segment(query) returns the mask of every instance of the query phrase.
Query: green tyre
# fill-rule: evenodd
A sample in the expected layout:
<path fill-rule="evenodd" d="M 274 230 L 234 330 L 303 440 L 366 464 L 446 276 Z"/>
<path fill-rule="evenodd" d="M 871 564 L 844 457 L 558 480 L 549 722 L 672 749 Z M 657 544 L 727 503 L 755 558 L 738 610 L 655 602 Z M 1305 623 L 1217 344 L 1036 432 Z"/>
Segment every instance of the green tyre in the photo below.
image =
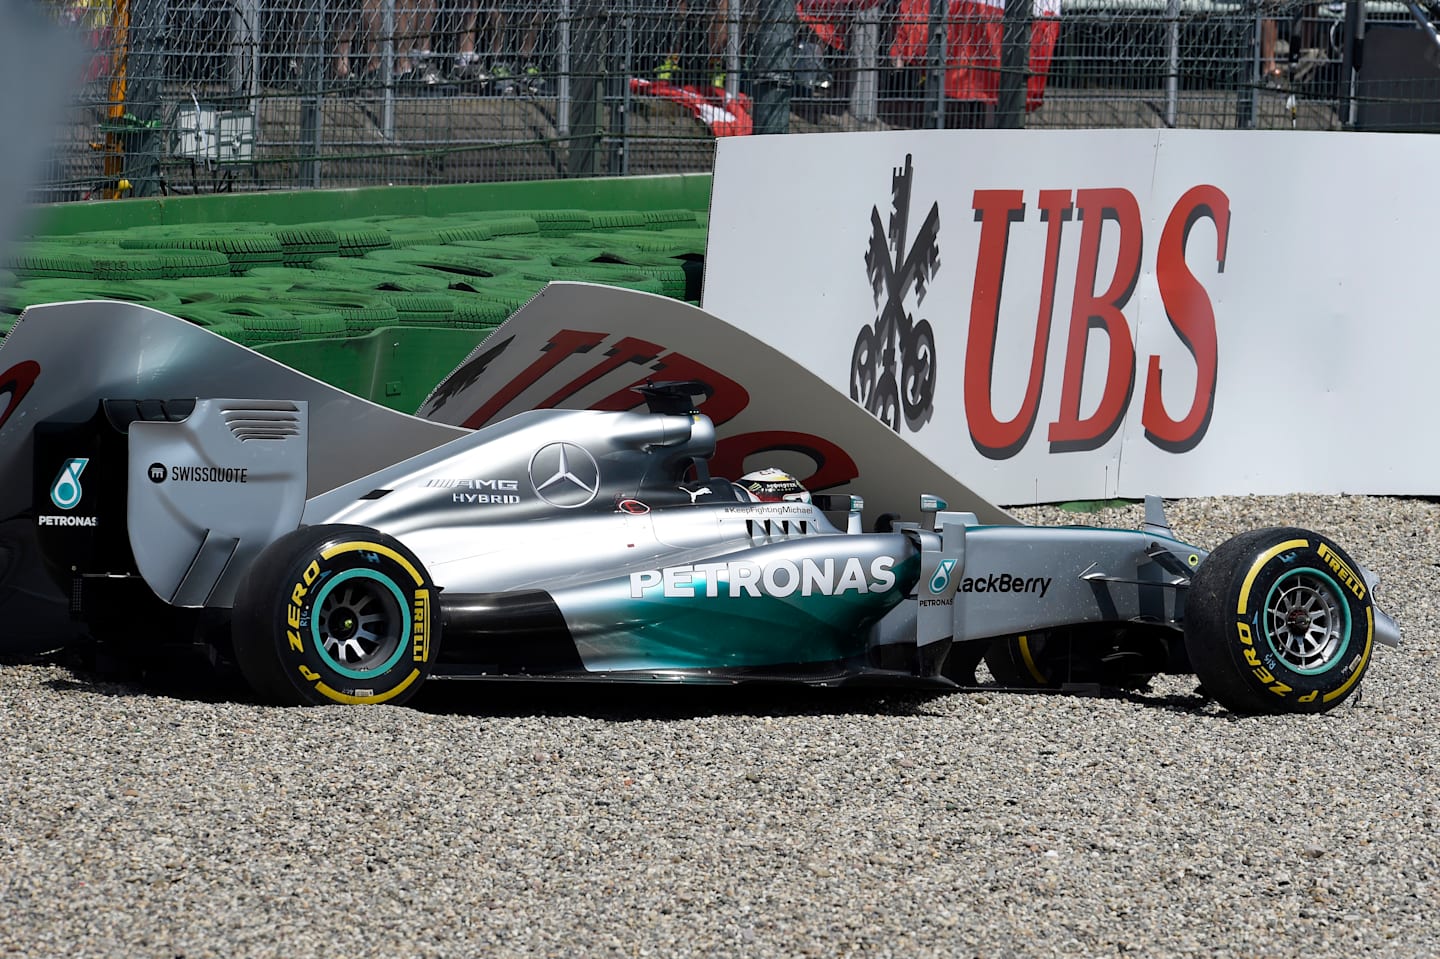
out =
<path fill-rule="evenodd" d="M 391 536 L 360 526 L 332 525 L 300 528 L 276 540 L 259 555 L 239 585 L 232 614 L 232 639 L 237 662 L 247 683 L 263 699 L 280 705 L 401 704 L 412 698 L 429 674 L 440 642 L 440 622 L 434 606 L 438 591 L 416 556 Z"/>
<path fill-rule="evenodd" d="M 1322 535 L 1296 527 L 1255 530 L 1232 538 L 1208 556 L 1197 571 L 1186 600 L 1185 642 L 1190 661 L 1205 693 L 1230 710 L 1241 713 L 1318 713 L 1334 708 L 1357 691 L 1370 662 L 1375 636 L 1373 604 L 1369 586 L 1357 565 L 1338 545 Z"/>

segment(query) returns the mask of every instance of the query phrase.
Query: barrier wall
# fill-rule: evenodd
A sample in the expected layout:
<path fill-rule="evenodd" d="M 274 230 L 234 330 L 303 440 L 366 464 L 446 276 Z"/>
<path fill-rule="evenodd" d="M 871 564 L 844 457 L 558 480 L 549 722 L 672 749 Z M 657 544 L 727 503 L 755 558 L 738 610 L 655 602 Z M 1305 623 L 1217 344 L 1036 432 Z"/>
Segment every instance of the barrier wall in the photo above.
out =
<path fill-rule="evenodd" d="M 1430 494 L 1440 488 L 1435 451 L 1417 428 L 1429 403 L 1439 338 L 1430 319 L 1429 226 L 1440 212 L 1440 197 L 1408 186 L 1440 159 L 1440 141 L 1420 135 L 1139 131 L 957 131 L 851 134 L 722 142 L 717 158 L 703 306 L 800 360 L 897 430 L 939 465 L 999 504 L 1157 494 L 1177 496 L 1284 492 Z"/>
<path fill-rule="evenodd" d="M 465 211 L 535 208 L 554 209 L 577 208 L 593 211 L 679 208 L 703 210 L 708 203 L 711 180 L 710 174 L 678 174 L 674 175 L 515 182 L 458 184 L 420 187 L 384 187 L 155 198 L 38 205 L 31 209 L 28 226 L 36 234 L 55 235 L 146 226 L 257 221 L 286 225 L 323 220 L 390 215 L 438 216 Z"/>

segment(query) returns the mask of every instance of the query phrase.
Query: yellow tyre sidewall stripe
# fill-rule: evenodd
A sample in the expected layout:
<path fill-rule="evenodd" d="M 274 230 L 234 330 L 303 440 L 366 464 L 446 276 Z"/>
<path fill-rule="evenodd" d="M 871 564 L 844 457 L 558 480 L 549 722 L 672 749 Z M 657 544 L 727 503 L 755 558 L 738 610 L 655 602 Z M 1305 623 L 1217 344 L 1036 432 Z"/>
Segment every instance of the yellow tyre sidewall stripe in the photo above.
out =
<path fill-rule="evenodd" d="M 1031 676 L 1041 685 L 1049 685 L 1049 681 L 1039 669 L 1033 657 L 1028 635 L 1020 635 L 1017 639 L 1017 643 L 1024 665 Z"/>
<path fill-rule="evenodd" d="M 1262 569 L 1276 556 L 1285 551 L 1298 548 L 1307 548 L 1311 545 L 1307 539 L 1294 539 L 1279 544 L 1264 552 L 1252 565 L 1240 589 L 1237 605 L 1237 615 L 1246 615 L 1249 597 L 1254 581 Z"/>
<path fill-rule="evenodd" d="M 416 568 L 403 556 L 391 548 L 378 544 L 361 541 L 351 541 L 337 544 L 325 550 L 321 554 L 322 559 L 328 560 L 339 554 L 347 552 L 371 552 L 387 557 L 402 567 L 413 579 L 416 586 L 425 586 L 424 580 Z"/>
<path fill-rule="evenodd" d="M 322 682 L 315 683 L 315 690 L 335 702 L 350 705 L 379 704 L 386 702 L 402 693 L 418 679 L 421 672 L 417 669 L 411 672 L 407 677 L 393 688 L 385 692 L 369 696 L 355 696 L 338 691 Z"/>

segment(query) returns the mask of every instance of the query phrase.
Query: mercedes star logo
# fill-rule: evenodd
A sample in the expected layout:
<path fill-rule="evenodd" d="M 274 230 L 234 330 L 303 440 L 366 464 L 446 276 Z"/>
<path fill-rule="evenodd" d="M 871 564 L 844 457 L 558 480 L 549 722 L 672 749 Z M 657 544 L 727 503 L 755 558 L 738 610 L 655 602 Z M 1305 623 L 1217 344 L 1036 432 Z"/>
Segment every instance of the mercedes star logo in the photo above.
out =
<path fill-rule="evenodd" d="M 569 509 L 585 506 L 595 498 L 599 488 L 599 470 L 595 459 L 586 449 L 571 443 L 552 443 L 542 448 L 532 457 L 529 468 L 530 479 L 538 496 L 549 504 L 558 508 Z"/>

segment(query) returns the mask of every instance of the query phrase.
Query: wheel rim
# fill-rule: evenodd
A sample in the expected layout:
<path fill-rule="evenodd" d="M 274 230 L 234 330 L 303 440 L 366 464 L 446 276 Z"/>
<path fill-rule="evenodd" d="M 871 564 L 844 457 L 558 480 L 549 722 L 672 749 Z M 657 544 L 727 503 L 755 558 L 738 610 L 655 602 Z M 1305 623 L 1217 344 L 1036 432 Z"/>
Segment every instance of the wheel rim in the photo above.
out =
<path fill-rule="evenodd" d="M 326 583 L 317 599 L 312 627 L 316 648 L 328 666 L 342 675 L 355 680 L 386 672 L 401 658 L 409 642 L 410 620 L 405 599 L 396 586 L 384 575 L 368 569 L 353 569 L 337 574 Z"/>
<path fill-rule="evenodd" d="M 1348 645 L 1351 620 L 1341 599 L 1338 585 L 1325 574 L 1313 569 L 1295 570 L 1278 580 L 1271 589 L 1265 606 L 1266 634 L 1273 651 L 1286 666 L 1298 673 L 1318 673 L 1327 670 L 1343 655 Z"/>

